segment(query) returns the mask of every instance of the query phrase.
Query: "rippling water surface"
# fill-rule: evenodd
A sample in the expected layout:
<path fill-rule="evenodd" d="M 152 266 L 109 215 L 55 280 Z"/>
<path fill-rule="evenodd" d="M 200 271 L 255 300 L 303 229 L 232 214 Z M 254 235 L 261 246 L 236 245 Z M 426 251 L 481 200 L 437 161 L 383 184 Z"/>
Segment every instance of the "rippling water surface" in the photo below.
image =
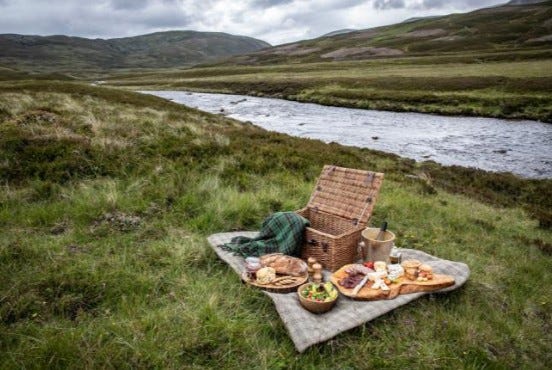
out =
<path fill-rule="evenodd" d="M 328 142 L 334 141 L 342 144 L 379 150 L 419 160 L 433 160 L 442 164 L 475 167 L 491 171 L 507 171 L 529 178 L 552 178 L 552 124 L 524 120 L 515 121 L 489 118 L 444 116 L 414 113 L 402 113 L 325 106 L 268 98 L 263 98 L 235 95 L 170 91 L 146 91 L 151 94 L 211 113 L 223 113 L 238 120 L 249 121 L 265 129 L 302 137 L 318 139 Z"/>

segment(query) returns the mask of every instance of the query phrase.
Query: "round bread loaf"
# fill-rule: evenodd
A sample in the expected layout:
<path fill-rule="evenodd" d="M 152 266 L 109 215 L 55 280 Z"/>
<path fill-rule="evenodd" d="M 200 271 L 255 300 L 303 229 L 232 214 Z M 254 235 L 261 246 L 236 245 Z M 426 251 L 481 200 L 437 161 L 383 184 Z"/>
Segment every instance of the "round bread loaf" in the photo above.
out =
<path fill-rule="evenodd" d="M 270 267 L 263 267 L 256 272 L 256 280 L 258 284 L 268 284 L 276 278 L 276 274 L 275 269 L 274 269 Z"/>

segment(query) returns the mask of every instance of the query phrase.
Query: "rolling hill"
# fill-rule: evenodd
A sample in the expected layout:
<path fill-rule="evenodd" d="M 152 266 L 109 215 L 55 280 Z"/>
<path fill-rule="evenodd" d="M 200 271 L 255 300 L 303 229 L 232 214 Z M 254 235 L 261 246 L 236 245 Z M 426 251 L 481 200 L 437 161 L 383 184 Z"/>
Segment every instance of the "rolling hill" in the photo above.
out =
<path fill-rule="evenodd" d="M 0 34 L 0 65 L 14 66 L 21 70 L 47 72 L 80 72 L 92 70 L 107 70 L 131 68 L 161 68 L 187 66 L 208 62 L 233 55 L 255 51 L 270 46 L 267 42 L 252 38 L 221 33 L 188 31 L 169 31 L 131 37 L 108 39 L 91 39 L 59 35 L 53 36 L 36 36 L 12 34 Z"/>
<path fill-rule="evenodd" d="M 552 1 L 536 2 L 532 1 L 526 2 L 516 1 L 505 5 L 481 9 L 467 13 L 417 19 L 388 26 L 361 30 L 281 45 L 245 55 L 232 58 L 231 62 L 238 64 L 272 64 L 350 60 L 361 60 L 388 57 L 418 56 L 447 53 L 490 52 L 550 49 L 552 44 Z"/>
<path fill-rule="evenodd" d="M 327 33 L 319 37 L 329 37 L 344 34 L 356 31 L 357 30 L 353 29 L 345 28 L 346 29 L 341 29 L 330 32 Z"/>

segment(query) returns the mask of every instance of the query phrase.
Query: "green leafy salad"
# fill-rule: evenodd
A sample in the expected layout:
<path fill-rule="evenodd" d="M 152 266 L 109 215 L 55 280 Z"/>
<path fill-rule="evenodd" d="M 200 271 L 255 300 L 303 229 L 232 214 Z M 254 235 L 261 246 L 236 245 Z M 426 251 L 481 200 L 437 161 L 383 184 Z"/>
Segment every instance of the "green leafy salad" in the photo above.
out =
<path fill-rule="evenodd" d="M 331 282 L 327 282 L 323 284 L 318 284 L 314 283 L 309 285 L 301 291 L 301 295 L 305 298 L 313 301 L 320 302 L 327 302 L 332 301 L 337 298 L 338 293 L 337 291 Z"/>

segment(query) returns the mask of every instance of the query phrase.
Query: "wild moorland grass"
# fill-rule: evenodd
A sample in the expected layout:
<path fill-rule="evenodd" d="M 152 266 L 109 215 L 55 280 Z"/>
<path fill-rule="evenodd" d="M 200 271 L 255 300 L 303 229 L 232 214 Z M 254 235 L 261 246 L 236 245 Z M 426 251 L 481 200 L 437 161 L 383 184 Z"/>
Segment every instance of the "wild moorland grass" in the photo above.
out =
<path fill-rule="evenodd" d="M 205 91 L 276 97 L 323 104 L 358 108 L 431 113 L 531 119 L 552 122 L 552 61 L 549 56 L 541 56 L 536 59 L 530 59 L 524 54 L 517 60 L 506 59 L 502 56 L 495 56 L 499 60 L 485 60 L 486 54 L 452 54 L 447 55 L 400 58 L 385 58 L 367 61 L 347 61 L 319 63 L 284 64 L 261 66 L 215 66 L 176 71 L 160 71 L 156 73 L 129 73 L 113 76 L 105 80 L 111 85 L 143 89 Z"/>
<path fill-rule="evenodd" d="M 551 180 L 523 180 L 513 176 L 412 161 L 381 153 L 291 137 L 170 103 L 156 97 L 74 83 L 21 81 L 0 84 L 0 341 L 0 368 L 374 368 L 546 368 L 551 361 L 552 263 L 552 235 L 545 215 L 550 209 Z M 471 278 L 462 289 L 448 294 L 427 296 L 298 355 L 268 297 L 241 284 L 230 268 L 216 258 L 204 239 L 211 233 L 241 229 L 256 230 L 264 218 L 274 211 L 298 209 L 306 203 L 324 163 L 382 171 L 387 175 L 371 224 L 388 219 L 400 246 L 420 249 L 443 258 L 462 261 L 470 265 Z"/>

